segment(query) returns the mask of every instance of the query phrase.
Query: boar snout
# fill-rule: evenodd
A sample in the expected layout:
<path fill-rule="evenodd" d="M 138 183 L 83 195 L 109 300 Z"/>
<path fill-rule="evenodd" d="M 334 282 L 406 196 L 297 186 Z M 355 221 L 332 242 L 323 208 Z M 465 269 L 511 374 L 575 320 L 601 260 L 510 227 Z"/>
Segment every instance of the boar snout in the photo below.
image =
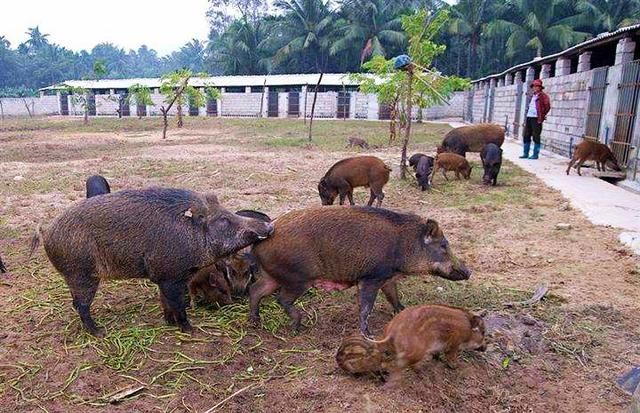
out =
<path fill-rule="evenodd" d="M 458 262 L 455 264 L 451 262 L 436 262 L 433 267 L 433 273 L 438 276 L 452 281 L 459 281 L 466 280 L 470 278 L 472 272 L 468 269 L 464 263 Z"/>

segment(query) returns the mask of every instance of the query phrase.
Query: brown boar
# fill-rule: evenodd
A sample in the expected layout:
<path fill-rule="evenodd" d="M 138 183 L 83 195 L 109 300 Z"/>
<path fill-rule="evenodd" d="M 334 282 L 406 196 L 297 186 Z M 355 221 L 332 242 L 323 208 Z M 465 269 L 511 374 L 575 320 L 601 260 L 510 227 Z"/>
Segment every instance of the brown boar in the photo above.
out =
<path fill-rule="evenodd" d="M 231 304 L 232 300 L 229 286 L 224 276 L 215 265 L 211 265 L 197 271 L 188 281 L 188 289 L 190 297 L 191 307 L 195 308 L 198 303 L 215 304 L 221 306 Z"/>
<path fill-rule="evenodd" d="M 398 381 L 404 368 L 414 365 L 430 356 L 443 352 L 447 365 L 455 369 L 459 350 L 486 350 L 484 321 L 479 317 L 463 309 L 442 305 L 423 305 L 407 308 L 396 315 L 386 326 L 382 340 L 371 340 L 364 337 L 350 337 L 343 342 L 335 358 L 341 368 L 351 373 L 361 373 L 387 371 L 391 373 L 390 382 Z"/>
<path fill-rule="evenodd" d="M 292 319 L 293 328 L 297 329 L 301 322 L 301 315 L 294 303 L 309 287 L 316 287 L 328 290 L 339 290 L 358 285 L 360 329 L 366 335 L 368 331 L 368 317 L 380 288 L 396 312 L 404 308 L 398 299 L 396 280 L 403 275 L 428 273 L 452 280 L 467 280 L 471 273 L 452 253 L 446 238 L 436 222 L 415 215 L 368 207 L 355 207 L 345 208 L 336 206 L 310 208 L 290 212 L 276 219 L 274 236 L 254 246 L 253 252 L 262 270 L 262 277 L 250 287 L 250 319 L 254 322 L 259 322 L 259 306 L 261 299 L 279 289 L 278 301 Z"/>
<path fill-rule="evenodd" d="M 455 153 L 464 157 L 467 152 L 480 152 L 485 145 L 489 143 L 493 143 L 500 147 L 504 142 L 504 129 L 497 125 L 486 123 L 481 124 L 464 126 L 453 129 L 446 134 L 441 146 L 438 149 L 438 153 L 445 152 Z"/>
<path fill-rule="evenodd" d="M 339 204 L 343 206 L 345 197 L 348 197 L 350 204 L 355 205 L 353 198 L 353 189 L 360 186 L 369 187 L 371 195 L 368 204 L 370 207 L 377 198 L 377 205 L 379 208 L 384 198 L 383 188 L 389 180 L 389 174 L 391 170 L 383 161 L 376 157 L 372 156 L 361 156 L 344 159 L 334 164 L 320 181 L 318 185 L 319 194 L 323 205 L 332 205 L 339 194 Z"/>
<path fill-rule="evenodd" d="M 461 174 L 466 180 L 470 179 L 472 168 L 467 160 L 463 156 L 453 153 L 441 153 L 437 155 L 431 175 L 431 184 L 438 170 L 442 170 L 442 174 L 448 182 L 448 178 L 446 174 L 447 171 L 455 171 L 455 175 L 457 179 L 460 179 Z"/>
<path fill-rule="evenodd" d="M 348 138 L 347 148 L 357 147 L 356 146 L 361 148 L 362 149 L 369 149 L 370 147 L 367 141 L 361 138 L 355 137 L 356 136 L 352 136 Z"/>
<path fill-rule="evenodd" d="M 144 190 L 127 190 L 86 199 L 69 208 L 54 220 L 47 230 L 36 232 L 32 241 L 31 252 L 35 250 L 42 238 L 48 259 L 63 276 L 71 292 L 74 307 L 77 311 L 86 330 L 95 336 L 103 336 L 104 330 L 96 325 L 90 314 L 90 306 L 101 279 L 148 278 L 159 286 L 161 302 L 166 323 L 177 325 L 184 331 L 191 331 L 185 308 L 187 282 L 197 271 L 212 264 L 221 257 L 228 255 L 272 234 L 273 225 L 258 220 L 241 217 L 223 208 L 212 193 L 204 196 L 188 190 L 164 188 L 151 188 Z"/>
<path fill-rule="evenodd" d="M 571 167 L 575 164 L 578 175 L 581 175 L 581 167 L 583 163 L 588 160 L 596 161 L 597 171 L 606 171 L 605 165 L 609 164 L 609 167 L 616 171 L 621 171 L 621 170 L 614 155 L 608 146 L 601 143 L 588 140 L 585 140 L 575 147 L 575 151 L 567 167 L 566 174 L 569 175 Z"/>

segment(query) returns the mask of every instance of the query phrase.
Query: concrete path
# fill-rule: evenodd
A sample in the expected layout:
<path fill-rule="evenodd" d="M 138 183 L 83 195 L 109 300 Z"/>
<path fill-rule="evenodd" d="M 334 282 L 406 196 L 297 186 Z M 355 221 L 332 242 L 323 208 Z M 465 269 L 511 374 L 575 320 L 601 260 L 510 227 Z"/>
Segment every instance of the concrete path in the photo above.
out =
<path fill-rule="evenodd" d="M 544 150 L 539 160 L 518 159 L 522 152 L 522 145 L 515 140 L 507 139 L 503 145 L 503 156 L 510 161 L 527 171 L 534 174 L 542 180 L 549 186 L 560 191 L 570 202 L 573 207 L 581 210 L 592 223 L 621 229 L 620 241 L 632 248 L 636 253 L 640 254 L 640 195 L 611 184 L 592 176 L 590 168 L 582 168 L 582 176 L 578 176 L 572 168 L 571 175 L 567 176 L 566 171 L 568 159 Z M 448 122 L 453 127 L 464 126 L 459 122 Z"/>

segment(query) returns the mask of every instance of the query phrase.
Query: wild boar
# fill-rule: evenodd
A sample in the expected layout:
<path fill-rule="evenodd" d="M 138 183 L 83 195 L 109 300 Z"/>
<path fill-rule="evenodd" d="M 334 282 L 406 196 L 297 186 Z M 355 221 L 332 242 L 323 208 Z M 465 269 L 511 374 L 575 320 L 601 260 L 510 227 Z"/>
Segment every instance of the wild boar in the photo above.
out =
<path fill-rule="evenodd" d="M 605 165 L 609 165 L 610 168 L 616 171 L 622 171 L 614 155 L 608 146 L 601 143 L 588 140 L 585 140 L 577 145 L 574 153 L 567 167 L 566 174 L 569 175 L 571 167 L 575 164 L 578 175 L 581 175 L 581 167 L 583 163 L 588 160 L 596 161 L 597 171 L 606 171 Z"/>
<path fill-rule="evenodd" d="M 484 170 L 484 174 L 482 180 L 483 184 L 497 186 L 497 177 L 501 168 L 502 158 L 502 149 L 493 143 L 488 143 L 483 149 L 480 154 L 481 159 Z"/>
<path fill-rule="evenodd" d="M 447 240 L 436 221 L 415 215 L 368 207 L 356 207 L 346 208 L 335 206 L 310 208 L 290 212 L 276 219 L 274 236 L 254 246 L 253 251 L 262 270 L 262 277 L 250 287 L 250 319 L 255 323 L 259 322 L 259 306 L 261 299 L 279 289 L 278 301 L 292 320 L 292 327 L 297 330 L 301 322 L 301 314 L 293 304 L 310 286 L 329 290 L 339 290 L 359 286 L 359 327 L 364 334 L 368 333 L 368 317 L 380 288 L 396 312 L 404 309 L 397 296 L 396 279 L 403 275 L 429 273 L 451 280 L 467 280 L 471 273 L 452 253 Z"/>
<path fill-rule="evenodd" d="M 423 192 L 430 188 L 430 178 L 433 170 L 434 162 L 434 158 L 429 156 L 422 156 L 418 162 L 415 175 L 418 182 Z"/>
<path fill-rule="evenodd" d="M 94 175 L 89 177 L 86 181 L 86 198 L 90 198 L 99 195 L 107 194 L 111 192 L 109 183 L 103 176 L 99 175 Z"/>
<path fill-rule="evenodd" d="M 215 265 L 210 265 L 199 270 L 188 280 L 188 289 L 192 308 L 196 307 L 198 303 L 203 302 L 207 304 L 227 305 L 232 303 L 230 289 L 224 276 Z"/>
<path fill-rule="evenodd" d="M 456 368 L 459 350 L 472 350 L 485 351 L 486 347 L 484 322 L 482 318 L 463 309 L 442 305 L 422 305 L 405 309 L 395 316 L 385 327 L 383 338 L 379 340 L 372 340 L 365 337 L 350 337 L 344 341 L 337 352 L 336 359 L 339 366 L 346 371 L 352 373 L 365 373 L 381 371 L 391 372 L 390 382 L 397 381 L 406 367 L 414 365 L 430 356 L 444 351 L 446 363 L 451 368 Z"/>
<path fill-rule="evenodd" d="M 441 146 L 438 150 L 438 153 L 445 152 L 455 153 L 464 157 L 467 152 L 480 152 L 485 145 L 489 143 L 494 143 L 500 148 L 504 141 L 504 129 L 497 125 L 486 123 L 481 124 L 464 126 L 453 129 L 446 134 Z"/>
<path fill-rule="evenodd" d="M 414 153 L 409 159 L 409 166 L 413 168 L 415 173 L 419 160 L 423 157 L 428 155 L 421 153 Z"/>
<path fill-rule="evenodd" d="M 357 147 L 356 146 L 361 148 L 362 149 L 369 149 L 370 147 L 367 141 L 361 138 L 355 137 L 356 136 L 352 136 L 348 138 L 347 148 Z"/>
<path fill-rule="evenodd" d="M 90 306 L 101 279 L 148 278 L 159 286 L 161 302 L 166 322 L 171 325 L 177 325 L 185 332 L 191 331 L 185 308 L 187 281 L 199 270 L 212 264 L 217 260 L 271 235 L 274 225 L 257 220 L 241 217 L 223 208 L 213 193 L 202 195 L 188 190 L 165 188 L 152 188 L 143 190 L 127 190 L 86 199 L 70 207 L 54 220 L 46 230 L 38 229 L 32 240 L 31 254 L 42 240 L 50 262 L 63 276 L 70 289 L 74 305 L 86 330 L 96 336 L 104 336 L 104 329 L 98 327 L 90 314 Z"/>
<path fill-rule="evenodd" d="M 344 159 L 334 164 L 320 181 L 318 185 L 319 194 L 323 205 L 332 205 L 339 194 L 339 204 L 343 206 L 345 197 L 348 197 L 350 204 L 355 205 L 353 198 L 353 189 L 360 186 L 369 187 L 371 193 L 368 205 L 371 206 L 375 199 L 379 208 L 384 198 L 383 188 L 389 180 L 389 174 L 391 170 L 383 161 L 376 157 L 372 156 L 361 156 Z"/>
<path fill-rule="evenodd" d="M 432 174 L 431 183 L 433 182 L 433 178 L 438 170 L 442 170 L 442 174 L 448 182 L 448 178 L 446 174 L 447 171 L 455 171 L 455 175 L 457 179 L 460 179 L 461 174 L 466 180 L 470 179 L 472 168 L 467 160 L 463 156 L 453 153 L 439 153 L 436 158 Z"/>

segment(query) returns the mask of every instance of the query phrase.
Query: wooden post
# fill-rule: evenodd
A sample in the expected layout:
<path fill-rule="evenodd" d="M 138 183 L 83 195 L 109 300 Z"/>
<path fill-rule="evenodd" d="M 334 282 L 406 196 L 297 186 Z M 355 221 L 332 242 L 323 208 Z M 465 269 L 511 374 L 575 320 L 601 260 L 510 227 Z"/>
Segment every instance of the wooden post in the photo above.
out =
<path fill-rule="evenodd" d="M 405 131 L 405 135 L 403 143 L 401 158 L 401 178 L 406 180 L 407 162 L 406 164 L 407 156 L 407 148 L 410 137 L 411 124 L 412 108 L 412 88 L 414 64 L 410 64 L 407 69 L 407 83 L 408 81 L 407 94 L 406 107 L 405 109 L 407 118 L 407 122 Z"/>
<path fill-rule="evenodd" d="M 304 125 L 306 125 L 306 115 L 307 101 L 308 89 L 309 85 L 307 84 L 305 87 L 304 105 L 303 118 Z"/>
<path fill-rule="evenodd" d="M 314 93 L 310 118 L 309 131 L 308 140 L 312 142 L 312 127 L 313 121 L 316 102 L 318 90 L 322 79 L 323 77 L 323 72 L 321 72 Z"/>
<path fill-rule="evenodd" d="M 263 116 L 263 107 L 265 91 L 267 79 L 265 75 L 262 92 L 261 96 L 260 109 L 259 117 L 262 118 Z"/>

